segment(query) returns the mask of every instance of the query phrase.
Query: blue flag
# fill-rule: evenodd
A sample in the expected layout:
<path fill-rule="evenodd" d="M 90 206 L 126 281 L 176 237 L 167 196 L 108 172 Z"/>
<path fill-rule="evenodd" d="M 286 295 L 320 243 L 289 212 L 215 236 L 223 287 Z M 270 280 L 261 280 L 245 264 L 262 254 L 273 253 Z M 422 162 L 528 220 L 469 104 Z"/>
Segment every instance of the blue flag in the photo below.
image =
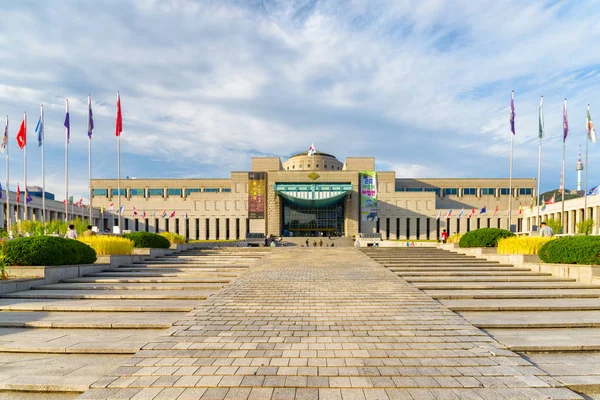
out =
<path fill-rule="evenodd" d="M 35 130 L 38 134 L 38 143 L 41 148 L 43 141 L 43 126 L 42 117 L 41 115 L 37 123 Z"/>
<path fill-rule="evenodd" d="M 25 196 L 26 204 L 27 204 L 32 201 L 32 199 L 28 192 L 27 188 L 25 192 Z"/>
<path fill-rule="evenodd" d="M 4 198 L 3 197 L 3 192 L 1 182 L 0 184 L 0 199 Z"/>
<path fill-rule="evenodd" d="M 513 89 L 512 93 L 510 105 L 510 120 L 511 132 L 514 136 L 515 132 L 515 116 L 514 97 L 514 91 Z"/>
<path fill-rule="evenodd" d="M 66 129 L 66 141 L 67 145 L 69 143 L 70 135 L 70 122 L 69 111 L 68 100 L 66 100 L 66 114 L 65 118 L 64 125 Z"/>
<path fill-rule="evenodd" d="M 485 214 L 486 212 L 486 207 L 485 205 L 481 208 L 480 213 L 481 214 Z"/>
<path fill-rule="evenodd" d="M 89 108 L 88 117 L 88 136 L 90 140 L 92 137 L 92 132 L 94 128 L 93 116 L 92 109 L 91 100 L 91 96 L 88 96 L 88 110 Z"/>

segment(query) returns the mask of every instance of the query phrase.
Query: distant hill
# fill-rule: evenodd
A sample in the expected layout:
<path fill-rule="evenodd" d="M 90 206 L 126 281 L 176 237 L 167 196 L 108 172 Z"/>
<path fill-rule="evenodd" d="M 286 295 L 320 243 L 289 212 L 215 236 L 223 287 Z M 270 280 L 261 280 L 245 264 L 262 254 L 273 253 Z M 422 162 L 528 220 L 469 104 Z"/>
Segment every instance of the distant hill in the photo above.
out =
<path fill-rule="evenodd" d="M 542 200 L 548 201 L 554 194 L 556 195 L 555 200 L 557 202 L 562 201 L 562 194 L 560 193 L 560 189 L 555 189 L 541 194 L 540 199 L 540 205 Z M 582 197 L 584 194 L 583 190 L 578 192 L 574 190 L 570 191 L 566 188 L 565 200 L 569 200 L 575 198 Z"/>

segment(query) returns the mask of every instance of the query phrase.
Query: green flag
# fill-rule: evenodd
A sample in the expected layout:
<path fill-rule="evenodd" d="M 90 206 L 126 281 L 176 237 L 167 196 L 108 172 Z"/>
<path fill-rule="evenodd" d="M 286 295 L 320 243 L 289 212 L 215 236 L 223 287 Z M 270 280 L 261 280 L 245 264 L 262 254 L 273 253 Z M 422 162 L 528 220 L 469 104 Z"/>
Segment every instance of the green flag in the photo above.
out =
<path fill-rule="evenodd" d="M 70 196 L 69 199 L 69 203 L 72 204 L 73 204 L 73 196 Z"/>
<path fill-rule="evenodd" d="M 543 96 L 541 96 L 539 110 L 539 137 L 541 140 L 544 136 L 544 129 L 543 110 Z"/>

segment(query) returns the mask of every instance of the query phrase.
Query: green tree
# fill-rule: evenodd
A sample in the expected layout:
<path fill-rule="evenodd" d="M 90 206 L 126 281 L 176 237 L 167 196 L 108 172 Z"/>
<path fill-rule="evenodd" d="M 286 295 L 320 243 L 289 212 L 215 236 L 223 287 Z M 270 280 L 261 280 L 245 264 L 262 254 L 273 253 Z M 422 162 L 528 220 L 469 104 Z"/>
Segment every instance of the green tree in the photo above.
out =
<path fill-rule="evenodd" d="M 557 234 L 562 233 L 562 224 L 560 220 L 553 218 L 549 218 L 546 222 L 546 223 L 548 226 L 548 227 L 552 228 L 555 233 Z"/>
<path fill-rule="evenodd" d="M 593 230 L 594 223 L 593 219 L 589 218 L 584 221 L 582 221 L 578 222 L 576 226 L 576 230 L 578 234 L 590 235 L 592 232 L 592 228 Z"/>

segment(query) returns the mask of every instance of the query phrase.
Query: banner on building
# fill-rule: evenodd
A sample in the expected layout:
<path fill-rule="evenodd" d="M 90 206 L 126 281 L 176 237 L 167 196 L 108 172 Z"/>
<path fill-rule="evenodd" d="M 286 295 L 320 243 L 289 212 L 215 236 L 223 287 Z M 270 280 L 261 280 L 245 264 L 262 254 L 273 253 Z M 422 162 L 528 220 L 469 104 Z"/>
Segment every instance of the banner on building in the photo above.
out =
<path fill-rule="evenodd" d="M 361 220 L 364 222 L 373 222 L 378 220 L 377 191 L 376 171 L 373 171 L 360 172 L 360 182 L 361 204 Z"/>
<path fill-rule="evenodd" d="M 265 217 L 265 176 L 265 172 L 249 172 L 248 179 L 248 219 L 264 219 Z"/>

